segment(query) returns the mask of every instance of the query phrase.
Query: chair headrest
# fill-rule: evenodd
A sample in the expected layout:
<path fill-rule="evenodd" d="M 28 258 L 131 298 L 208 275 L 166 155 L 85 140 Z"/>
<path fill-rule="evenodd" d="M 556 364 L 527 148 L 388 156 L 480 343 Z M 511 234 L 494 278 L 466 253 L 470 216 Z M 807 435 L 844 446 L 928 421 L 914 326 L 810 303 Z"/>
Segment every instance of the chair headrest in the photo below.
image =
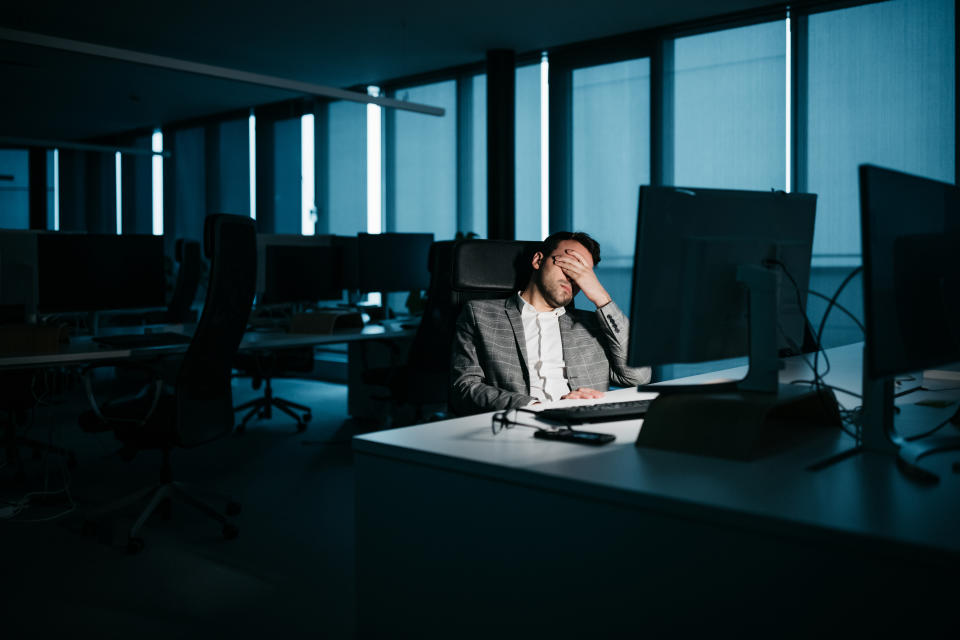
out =
<path fill-rule="evenodd" d="M 470 239 L 459 242 L 454 246 L 452 266 L 452 287 L 455 291 L 468 292 L 501 293 L 510 294 L 525 287 L 532 272 L 531 260 L 541 243 L 528 241 L 511 241 Z"/>

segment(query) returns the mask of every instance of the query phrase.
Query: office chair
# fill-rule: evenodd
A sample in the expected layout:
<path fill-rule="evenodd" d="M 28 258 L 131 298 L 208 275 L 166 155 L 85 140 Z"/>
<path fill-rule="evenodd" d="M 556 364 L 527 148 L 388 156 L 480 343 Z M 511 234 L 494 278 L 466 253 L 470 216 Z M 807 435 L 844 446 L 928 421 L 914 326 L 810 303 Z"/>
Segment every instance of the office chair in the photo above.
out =
<path fill-rule="evenodd" d="M 165 315 L 165 322 L 172 324 L 178 324 L 194 321 L 194 315 L 191 308 L 197 293 L 201 279 L 203 268 L 200 242 L 180 238 L 176 241 L 175 250 L 175 258 L 180 265 L 177 275 L 174 290 Z"/>
<path fill-rule="evenodd" d="M 235 429 L 238 434 L 245 433 L 247 423 L 255 417 L 270 419 L 274 407 L 296 420 L 296 431 L 303 432 L 312 418 L 311 409 L 307 406 L 273 395 L 272 379 L 285 372 L 312 372 L 314 365 L 313 347 L 301 348 L 273 350 L 239 354 L 236 360 L 236 367 L 239 376 L 250 376 L 253 388 L 258 390 L 262 384 L 264 388 L 264 395 L 234 407 L 234 412 L 247 411 Z M 297 415 L 297 410 L 303 415 Z"/>
<path fill-rule="evenodd" d="M 431 245 L 428 257 L 428 269 L 430 273 L 430 281 L 423 313 L 409 351 L 407 362 L 400 367 L 377 367 L 364 372 L 363 379 L 366 384 L 385 386 L 389 388 L 389 395 L 378 399 L 390 402 L 389 416 L 395 420 L 401 406 L 410 405 L 413 409 L 412 423 L 422 422 L 427 418 L 423 414 L 424 407 L 429 405 L 442 406 L 446 404 L 449 382 L 449 366 L 450 352 L 458 309 L 451 302 L 450 276 L 453 247 L 457 241 L 437 241 Z M 393 426 L 401 426 L 405 421 L 394 421 Z"/>
<path fill-rule="evenodd" d="M 245 330 L 254 295 L 256 272 L 256 229 L 253 219 L 242 216 L 215 214 L 206 217 L 204 231 L 204 250 L 211 263 L 209 284 L 201 317 L 178 372 L 171 392 L 158 375 L 150 391 L 133 400 L 98 405 L 93 393 L 92 372 L 96 367 L 114 365 L 93 365 L 84 371 L 84 383 L 93 409 L 80 416 L 80 426 L 87 431 L 112 430 L 123 445 L 122 455 L 129 459 L 142 450 L 159 449 L 162 455 L 160 482 L 106 506 L 86 513 L 88 521 L 145 499 L 149 502 L 129 531 L 128 550 L 133 553 L 143 548 L 143 542 L 138 536 L 139 530 L 151 514 L 161 505 L 166 509 L 174 497 L 185 502 L 221 524 L 223 537 L 230 540 L 238 535 L 238 528 L 226 517 L 239 512 L 240 506 L 227 498 L 225 515 L 192 495 L 187 485 L 173 479 L 170 463 L 171 450 L 175 447 L 189 448 L 205 444 L 232 431 L 233 421 L 231 382 L 232 364 Z"/>
<path fill-rule="evenodd" d="M 399 404 L 412 404 L 415 409 L 414 422 L 423 421 L 422 409 L 425 404 L 447 404 L 450 383 L 449 374 L 451 350 L 458 316 L 465 302 L 474 299 L 506 298 L 526 286 L 532 271 L 532 256 L 540 246 L 538 242 L 467 239 L 467 240 L 434 242 L 431 248 L 429 263 L 431 278 L 426 307 L 412 345 L 407 363 L 403 366 L 385 371 L 371 370 L 364 379 L 374 384 L 385 384 L 391 391 L 392 413 Z"/>

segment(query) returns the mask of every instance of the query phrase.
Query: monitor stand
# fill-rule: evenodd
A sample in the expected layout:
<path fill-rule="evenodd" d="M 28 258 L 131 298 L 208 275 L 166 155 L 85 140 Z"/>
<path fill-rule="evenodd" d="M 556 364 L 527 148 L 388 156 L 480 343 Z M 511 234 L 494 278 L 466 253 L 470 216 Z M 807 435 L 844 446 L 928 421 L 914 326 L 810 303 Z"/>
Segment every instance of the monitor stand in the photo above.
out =
<path fill-rule="evenodd" d="M 868 451 L 886 454 L 896 454 L 898 468 L 907 476 L 921 483 L 928 484 L 937 484 L 940 478 L 934 473 L 918 465 L 920 458 L 939 452 L 953 450 L 960 450 L 960 436 L 937 436 L 911 441 L 898 434 L 894 424 L 896 410 L 893 378 L 869 379 L 865 368 L 863 374 L 863 409 L 861 443 L 847 455 Z"/>
<path fill-rule="evenodd" d="M 777 346 L 777 314 L 778 294 L 776 273 L 770 269 L 746 265 L 738 267 L 738 280 L 748 287 L 749 366 L 746 378 L 724 386 L 715 385 L 643 387 L 644 391 L 657 390 L 661 394 L 650 405 L 636 442 L 637 447 L 647 447 L 740 460 L 750 460 L 777 452 L 822 432 L 821 427 L 839 428 L 842 424 L 837 402 L 832 390 L 779 384 L 780 363 Z"/>

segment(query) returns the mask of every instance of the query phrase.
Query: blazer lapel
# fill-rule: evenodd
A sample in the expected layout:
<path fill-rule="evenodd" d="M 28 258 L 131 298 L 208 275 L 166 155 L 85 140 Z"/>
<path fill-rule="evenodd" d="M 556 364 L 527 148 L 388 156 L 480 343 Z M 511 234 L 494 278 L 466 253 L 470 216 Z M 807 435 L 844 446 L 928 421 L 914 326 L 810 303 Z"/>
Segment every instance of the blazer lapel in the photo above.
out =
<path fill-rule="evenodd" d="M 573 342 L 573 333 L 575 322 L 573 315 L 568 308 L 566 313 L 558 319 L 561 341 L 563 357 L 566 370 L 565 374 L 572 390 L 576 388 L 573 381 L 576 377 L 576 354 L 570 350 Z"/>
<path fill-rule="evenodd" d="M 518 307 L 519 302 L 515 296 L 505 300 L 505 309 L 507 317 L 512 327 L 517 347 L 517 351 L 520 356 L 522 367 L 525 373 L 529 376 L 529 371 L 527 359 L 525 335 L 520 311 Z"/>

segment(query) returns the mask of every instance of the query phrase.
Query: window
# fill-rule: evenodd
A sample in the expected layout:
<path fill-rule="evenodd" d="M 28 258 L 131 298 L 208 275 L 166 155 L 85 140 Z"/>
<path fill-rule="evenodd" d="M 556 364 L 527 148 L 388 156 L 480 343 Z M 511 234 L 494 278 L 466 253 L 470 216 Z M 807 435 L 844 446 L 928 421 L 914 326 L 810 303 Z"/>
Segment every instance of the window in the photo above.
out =
<path fill-rule="evenodd" d="M 802 188 L 818 194 L 818 211 L 814 245 L 815 265 L 848 265 L 859 264 L 860 245 L 857 165 L 867 162 L 948 182 L 955 181 L 955 24 L 953 0 L 894 0 L 809 16 L 808 26 L 807 105 L 806 132 L 806 183 Z"/>
<path fill-rule="evenodd" d="M 332 234 L 351 235 L 367 230 L 367 146 L 366 113 L 368 105 L 343 101 L 328 104 L 326 136 L 328 159 L 326 163 L 326 203 L 321 203 L 321 208 L 325 209 L 324 216 L 328 223 L 327 231 Z M 378 212 L 380 208 L 378 196 L 376 208 Z"/>
<path fill-rule="evenodd" d="M 468 83 L 468 88 L 459 94 L 468 98 L 468 105 L 460 105 L 461 113 L 468 116 L 466 127 L 460 130 L 463 137 L 460 142 L 464 149 L 459 159 L 466 164 L 461 170 L 460 194 L 459 199 L 461 211 L 459 231 L 476 233 L 480 238 L 487 237 L 487 91 L 487 79 L 485 74 L 479 74 L 462 81 Z"/>
<path fill-rule="evenodd" d="M 680 186 L 753 190 L 786 189 L 785 148 L 786 97 L 784 92 L 786 67 L 786 32 L 784 22 L 779 21 L 685 37 L 674 40 L 672 73 L 667 69 L 666 91 L 672 90 L 673 130 L 666 133 L 673 146 L 672 184 Z M 670 167 L 665 167 L 665 176 L 670 176 Z"/>
<path fill-rule="evenodd" d="M 542 240 L 541 213 L 541 73 L 539 64 L 517 67 L 515 77 L 515 238 L 521 240 Z"/>
<path fill-rule="evenodd" d="M 13 229 L 29 229 L 29 152 L 25 150 L 0 150 L 0 228 Z"/>
<path fill-rule="evenodd" d="M 639 187 L 650 182 L 650 63 L 648 57 L 598 66 L 575 69 L 572 76 L 573 134 L 572 146 L 573 198 L 572 217 L 574 230 L 585 230 L 601 244 L 602 261 L 597 272 L 606 289 L 623 309 L 629 309 Z M 578 299 L 577 305 L 586 309 L 589 303 Z"/>
<path fill-rule="evenodd" d="M 397 232 L 433 232 L 436 240 L 452 239 L 457 229 L 457 91 L 455 79 L 432 84 L 402 89 L 396 92 L 399 99 L 437 106 L 445 109 L 445 116 L 439 117 L 392 109 L 390 114 L 393 124 L 389 132 L 392 156 L 387 168 L 387 230 Z"/>

